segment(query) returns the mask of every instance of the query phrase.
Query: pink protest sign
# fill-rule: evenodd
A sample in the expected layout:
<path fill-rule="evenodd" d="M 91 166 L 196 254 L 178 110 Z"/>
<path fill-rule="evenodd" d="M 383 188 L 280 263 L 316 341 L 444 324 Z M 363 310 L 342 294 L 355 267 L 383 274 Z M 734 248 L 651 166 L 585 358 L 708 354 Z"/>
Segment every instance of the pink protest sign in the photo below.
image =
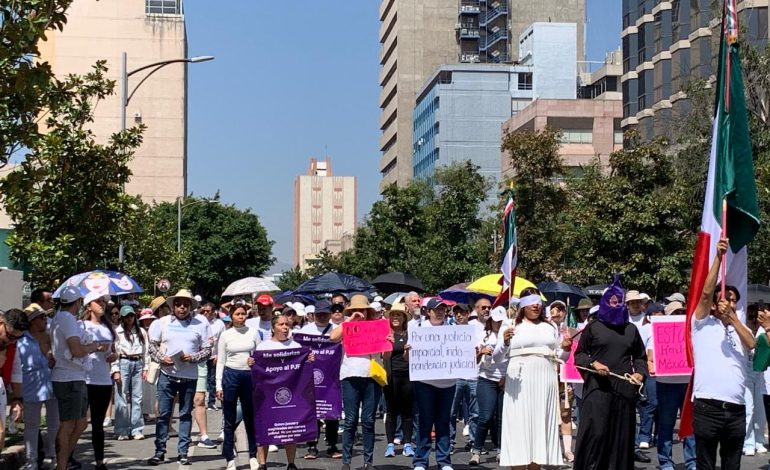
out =
<path fill-rule="evenodd" d="M 571 383 L 583 383 L 583 379 L 575 365 L 574 361 L 574 357 L 580 338 L 580 333 L 579 333 L 573 337 L 570 355 L 568 359 L 561 367 L 561 378 L 562 382 Z"/>
<path fill-rule="evenodd" d="M 378 353 L 388 351 L 392 351 L 392 343 L 386 339 L 390 333 L 390 325 L 387 319 L 367 321 L 356 321 L 343 323 L 343 342 L 345 353 L 349 356 L 358 356 Z"/>
<path fill-rule="evenodd" d="M 685 324 L 686 318 L 683 314 L 674 316 L 652 316 L 652 334 L 655 370 L 655 376 L 689 376 L 692 372 L 692 368 L 687 365 L 685 342 Z"/>

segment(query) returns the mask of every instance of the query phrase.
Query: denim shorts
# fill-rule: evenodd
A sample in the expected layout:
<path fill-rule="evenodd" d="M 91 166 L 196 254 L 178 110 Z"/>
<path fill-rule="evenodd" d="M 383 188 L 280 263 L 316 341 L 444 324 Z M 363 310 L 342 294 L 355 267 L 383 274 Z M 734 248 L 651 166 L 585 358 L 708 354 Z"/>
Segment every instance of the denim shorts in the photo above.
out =
<path fill-rule="evenodd" d="M 198 363 L 198 375 L 196 385 L 196 393 L 203 393 L 207 392 L 207 382 L 208 370 L 206 362 Z"/>
<path fill-rule="evenodd" d="M 58 402 L 59 412 L 59 417 L 61 422 L 87 418 L 88 402 L 88 395 L 85 381 L 55 382 L 52 382 L 54 394 Z"/>

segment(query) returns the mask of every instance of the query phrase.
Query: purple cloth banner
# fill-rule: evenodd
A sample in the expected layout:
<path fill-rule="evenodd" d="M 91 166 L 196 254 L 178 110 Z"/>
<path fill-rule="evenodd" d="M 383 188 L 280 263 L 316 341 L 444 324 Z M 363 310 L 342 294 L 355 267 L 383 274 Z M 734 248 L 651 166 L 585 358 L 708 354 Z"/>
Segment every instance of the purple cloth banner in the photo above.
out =
<path fill-rule="evenodd" d="M 315 361 L 313 362 L 316 406 L 317 415 L 318 419 L 339 420 L 342 414 L 342 400 L 339 376 L 342 358 L 342 343 L 335 343 L 325 336 L 312 335 L 293 333 L 293 339 L 302 345 L 311 348 L 315 354 Z"/>
<path fill-rule="evenodd" d="M 318 432 L 316 419 L 312 364 L 306 362 L 310 352 L 309 348 L 302 347 L 289 349 L 253 351 L 252 355 L 256 361 L 252 371 L 255 430 L 257 445 L 278 445 L 290 443 L 300 443 L 317 440 Z"/>

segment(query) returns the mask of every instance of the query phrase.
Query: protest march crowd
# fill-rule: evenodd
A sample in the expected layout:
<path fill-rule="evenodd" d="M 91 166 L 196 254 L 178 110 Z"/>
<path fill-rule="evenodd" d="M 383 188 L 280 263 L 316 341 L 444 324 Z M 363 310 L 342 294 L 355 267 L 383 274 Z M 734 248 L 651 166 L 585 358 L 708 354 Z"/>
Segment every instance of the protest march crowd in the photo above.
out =
<path fill-rule="evenodd" d="M 218 306 L 183 289 L 169 298 L 157 297 L 143 309 L 131 294 L 118 299 L 68 286 L 56 294 L 36 289 L 26 310 L 11 309 L 0 315 L 0 343 L 4 382 L 10 381 L 10 403 L 0 403 L 1 423 L 10 404 L 10 423 L 23 422 L 27 469 L 54 467 L 61 470 L 81 468 L 72 453 L 90 418 L 95 469 L 104 469 L 105 428 L 113 427 L 115 440 L 144 439 L 145 427 L 155 424 L 155 451 L 146 464 L 164 464 L 175 406 L 178 410 L 177 463 L 189 466 L 193 418 L 199 427 L 198 447 L 217 448 L 207 433 L 207 410 L 222 410 L 223 430 L 220 438 L 225 469 L 236 469 L 235 429 L 244 424 L 251 470 L 266 470 L 269 452 L 285 451 L 289 470 L 296 470 L 297 446 L 304 448 L 302 459 L 341 459 L 341 470 L 350 470 L 355 446 L 361 443 L 364 469 L 374 469 L 375 419 L 380 411 L 384 414 L 387 444 L 383 458 L 395 457 L 397 451 L 412 459 L 414 470 L 429 468 L 431 452 L 440 470 L 451 470 L 456 445 L 470 452 L 469 466 L 481 465 L 481 454 L 494 453 L 500 466 L 527 469 L 571 465 L 576 469 L 632 469 L 635 461 L 650 462 L 649 450 L 655 448 L 660 469 L 673 470 L 674 429 L 679 415 L 685 469 L 715 469 L 718 451 L 723 469 L 739 469 L 741 456 L 767 452 L 764 436 L 770 410 L 768 379 L 770 313 L 761 304 L 739 309 L 740 293 L 734 286 L 717 286 L 718 271 L 728 243 L 721 239 L 702 292 L 696 293 L 689 320 L 684 295 L 675 292 L 658 303 L 636 290 L 624 290 L 617 275 L 596 304 L 584 297 L 573 311 L 561 300 L 546 304 L 537 288 L 525 287 L 506 309 L 481 296 L 471 305 L 410 292 L 389 300 L 360 294 L 329 293 L 317 301 L 276 303 L 268 293 L 236 297 Z M 690 334 L 695 364 L 694 375 L 685 362 L 685 336 Z M 322 432 L 325 439 L 324 455 L 318 450 Z M 47 427 L 46 439 L 40 431 L 43 416 Z"/>

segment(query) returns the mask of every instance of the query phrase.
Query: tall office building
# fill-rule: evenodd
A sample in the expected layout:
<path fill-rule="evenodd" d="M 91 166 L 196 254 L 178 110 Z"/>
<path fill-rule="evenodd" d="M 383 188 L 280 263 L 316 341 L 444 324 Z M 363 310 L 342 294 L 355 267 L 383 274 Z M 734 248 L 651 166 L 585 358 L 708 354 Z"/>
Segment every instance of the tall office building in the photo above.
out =
<path fill-rule="evenodd" d="M 311 159 L 308 174 L 295 177 L 294 229 L 294 265 L 306 269 L 313 264 L 322 250 L 326 249 L 335 254 L 345 249 L 349 245 L 355 230 L 357 189 L 355 177 L 343 176 L 333 176 L 330 158 L 323 160 Z"/>
<path fill-rule="evenodd" d="M 413 176 L 413 134 L 412 111 L 415 106 L 418 93 L 424 81 L 441 65 L 455 64 L 459 62 L 510 63 L 518 59 L 518 38 L 530 24 L 537 22 L 565 22 L 577 24 L 577 40 L 576 61 L 584 61 L 585 0 L 544 0 L 535 2 L 526 0 L 380 0 L 380 62 L 381 66 L 380 79 L 381 92 L 379 102 L 381 110 L 380 125 L 381 130 L 380 151 L 381 190 L 391 183 L 406 185 Z"/>
<path fill-rule="evenodd" d="M 621 124 L 624 131 L 636 127 L 645 139 L 661 135 L 669 135 L 678 120 L 688 112 L 686 96 L 682 91 L 689 80 L 696 79 L 709 80 L 716 72 L 716 57 L 718 53 L 722 2 L 715 2 L 711 0 L 623 0 L 622 39 L 623 61 L 623 74 L 621 78 L 623 95 L 623 119 Z M 738 0 L 737 5 L 740 25 L 748 42 L 763 47 L 768 40 L 768 1 Z"/>
<path fill-rule="evenodd" d="M 49 62 L 57 76 L 88 73 L 97 60 L 106 59 L 110 78 L 117 81 L 116 94 L 107 98 L 96 107 L 93 126 L 97 139 L 105 142 L 111 134 L 120 130 L 120 115 L 121 107 L 119 93 L 122 51 L 127 53 L 128 72 L 155 62 L 187 58 L 187 40 L 182 0 L 74 0 L 68 12 L 68 21 L 62 32 L 49 33 L 47 41 L 40 45 L 42 59 Z M 126 114 L 128 127 L 140 122 L 147 126 L 142 144 L 130 165 L 133 175 L 126 189 L 128 193 L 140 195 L 146 201 L 172 201 L 186 193 L 187 77 L 187 63 L 175 63 L 160 69 L 142 84 L 131 98 Z M 148 70 L 129 77 L 128 92 L 132 91 L 147 74 Z"/>

